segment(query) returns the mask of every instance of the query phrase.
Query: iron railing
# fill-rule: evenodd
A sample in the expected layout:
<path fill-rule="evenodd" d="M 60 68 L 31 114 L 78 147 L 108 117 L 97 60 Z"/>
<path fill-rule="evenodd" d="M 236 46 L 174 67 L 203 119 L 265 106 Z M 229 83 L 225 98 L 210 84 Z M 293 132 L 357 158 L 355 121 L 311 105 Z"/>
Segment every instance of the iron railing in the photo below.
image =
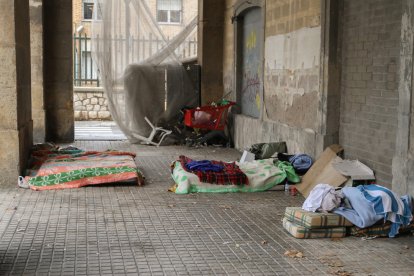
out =
<path fill-rule="evenodd" d="M 73 38 L 73 46 L 74 51 L 73 55 L 74 69 L 74 86 L 100 86 L 100 75 L 96 63 L 93 61 L 91 53 L 91 38 L 84 34 L 83 35 L 74 33 Z M 165 43 L 154 36 L 150 34 L 146 37 L 140 37 L 127 39 L 120 35 L 116 35 L 111 39 L 114 44 L 114 49 L 121 49 L 124 45 L 128 45 L 130 51 L 119 51 L 120 54 L 113 57 L 116 64 L 122 68 L 126 68 L 128 60 L 143 60 L 149 57 L 165 45 Z M 197 57 L 197 36 L 193 35 L 180 45 L 175 52 L 177 56 L 180 60 L 186 60 Z M 97 43 L 99 43 L 99 36 L 97 39 Z M 169 42 L 169 37 L 166 38 Z"/>

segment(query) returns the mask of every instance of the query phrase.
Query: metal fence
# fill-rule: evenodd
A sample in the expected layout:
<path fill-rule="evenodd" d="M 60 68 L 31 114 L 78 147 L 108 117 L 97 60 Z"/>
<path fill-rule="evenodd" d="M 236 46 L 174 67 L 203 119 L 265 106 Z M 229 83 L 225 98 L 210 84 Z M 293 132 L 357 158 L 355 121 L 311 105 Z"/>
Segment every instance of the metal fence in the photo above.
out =
<path fill-rule="evenodd" d="M 82 35 L 73 34 L 74 51 L 73 55 L 74 61 L 74 86 L 100 86 L 100 79 L 99 70 L 91 55 L 91 39 L 86 34 Z M 149 34 L 148 37 L 139 37 L 126 40 L 126 38 L 116 34 L 112 39 L 115 50 L 127 44 L 130 50 L 127 54 L 129 56 L 115 56 L 114 59 L 115 63 L 124 68 L 128 65 L 128 60 L 143 60 L 149 57 L 154 53 L 162 48 L 166 44 L 153 35 Z M 189 38 L 176 49 L 175 53 L 180 60 L 185 60 L 197 57 L 197 35 L 195 34 Z M 167 38 L 168 42 L 170 39 L 168 36 Z"/>

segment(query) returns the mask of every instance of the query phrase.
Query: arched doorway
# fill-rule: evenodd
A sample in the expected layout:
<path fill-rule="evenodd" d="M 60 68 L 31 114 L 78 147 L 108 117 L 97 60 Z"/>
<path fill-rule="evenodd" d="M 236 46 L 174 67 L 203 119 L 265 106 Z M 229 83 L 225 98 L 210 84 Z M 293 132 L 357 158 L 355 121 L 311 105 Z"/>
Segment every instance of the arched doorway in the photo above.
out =
<path fill-rule="evenodd" d="M 236 81 L 237 101 L 241 108 L 241 113 L 254 118 L 260 118 L 263 104 L 263 67 L 264 35 L 263 5 L 262 1 L 240 1 L 236 6 L 234 14 L 235 24 L 235 56 L 236 64 L 235 69 Z"/>

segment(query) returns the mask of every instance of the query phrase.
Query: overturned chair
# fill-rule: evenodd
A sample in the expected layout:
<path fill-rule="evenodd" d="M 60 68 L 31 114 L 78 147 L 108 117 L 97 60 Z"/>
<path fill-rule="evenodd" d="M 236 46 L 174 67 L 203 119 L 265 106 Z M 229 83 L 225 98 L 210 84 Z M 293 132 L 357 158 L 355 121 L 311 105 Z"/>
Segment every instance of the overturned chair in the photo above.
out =
<path fill-rule="evenodd" d="M 132 135 L 133 137 L 142 141 L 141 144 L 145 144 L 150 145 L 148 144 L 154 145 L 158 147 L 162 142 L 166 136 L 172 133 L 172 131 L 159 127 L 154 126 L 146 116 L 144 118 L 145 120 L 149 125 L 152 129 L 150 134 L 148 137 L 144 137 L 138 134 L 133 132 Z M 154 141 L 154 137 L 155 138 L 158 133 L 159 135 L 159 139 L 158 143 Z"/>

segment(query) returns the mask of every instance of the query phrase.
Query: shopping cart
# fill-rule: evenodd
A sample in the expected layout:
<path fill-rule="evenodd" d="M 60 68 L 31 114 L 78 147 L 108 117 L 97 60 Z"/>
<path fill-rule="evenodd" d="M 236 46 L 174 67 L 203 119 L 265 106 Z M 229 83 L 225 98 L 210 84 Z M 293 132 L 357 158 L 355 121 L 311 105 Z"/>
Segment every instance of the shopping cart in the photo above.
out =
<path fill-rule="evenodd" d="M 189 127 L 202 129 L 213 130 L 224 130 L 225 126 L 226 126 L 227 120 L 228 109 L 236 103 L 233 102 L 226 102 L 225 104 L 214 106 L 212 105 L 199 107 L 192 109 L 184 109 L 184 124 Z"/>

